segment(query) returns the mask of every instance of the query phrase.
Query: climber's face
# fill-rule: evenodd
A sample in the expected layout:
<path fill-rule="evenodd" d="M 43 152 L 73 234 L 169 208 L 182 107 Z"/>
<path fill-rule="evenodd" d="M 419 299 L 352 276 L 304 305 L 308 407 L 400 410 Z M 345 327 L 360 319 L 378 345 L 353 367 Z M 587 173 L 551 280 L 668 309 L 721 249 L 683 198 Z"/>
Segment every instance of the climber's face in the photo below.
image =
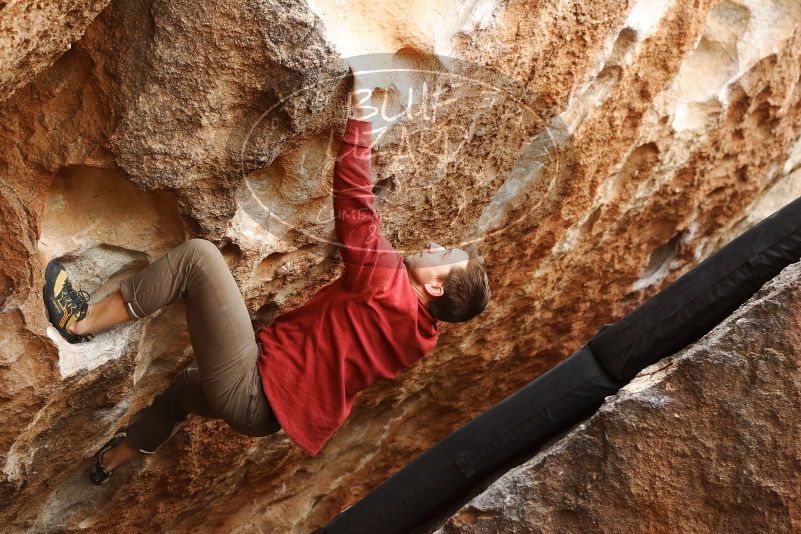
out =
<path fill-rule="evenodd" d="M 459 248 L 446 248 L 434 242 L 429 242 L 424 250 L 404 257 L 404 262 L 411 278 L 421 286 L 434 285 L 445 279 L 452 269 L 456 267 L 467 268 L 469 253 Z M 427 291 L 432 296 L 438 296 L 435 287 L 433 292 Z"/>

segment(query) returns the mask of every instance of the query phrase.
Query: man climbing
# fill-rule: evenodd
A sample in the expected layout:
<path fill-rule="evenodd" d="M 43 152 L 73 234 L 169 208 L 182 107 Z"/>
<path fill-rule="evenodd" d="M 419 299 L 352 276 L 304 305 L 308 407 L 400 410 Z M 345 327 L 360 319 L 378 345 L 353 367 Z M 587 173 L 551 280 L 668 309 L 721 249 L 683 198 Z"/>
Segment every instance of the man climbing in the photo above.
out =
<path fill-rule="evenodd" d="M 202 239 L 189 239 L 120 284 L 119 291 L 90 306 L 88 293 L 74 289 L 63 266 L 54 260 L 48 264 L 43 292 L 49 320 L 71 344 L 90 341 L 95 333 L 128 320 L 139 320 L 180 297 L 185 300 L 186 317 L 197 368 L 187 368 L 147 407 L 137 413 L 131 425 L 115 434 L 99 451 L 88 476 L 95 485 L 108 481 L 114 469 L 144 454 L 154 452 L 190 413 L 226 421 L 235 431 L 250 436 L 266 436 L 283 428 L 292 440 L 310 455 L 316 455 L 350 412 L 356 394 L 380 379 L 390 379 L 434 348 L 438 334 L 437 320 L 462 323 L 482 313 L 491 296 L 483 259 L 475 250 L 449 249 L 432 242 L 423 251 L 405 256 L 398 254 L 380 232 L 380 217 L 375 210 L 370 173 L 372 134 L 366 107 L 361 105 L 360 96 L 370 92 L 358 75 L 353 74 L 352 108 L 335 162 L 333 190 L 335 231 L 344 267 L 343 275 L 319 290 L 308 302 L 281 315 L 254 334 L 248 310 L 222 254 L 212 242 Z"/>

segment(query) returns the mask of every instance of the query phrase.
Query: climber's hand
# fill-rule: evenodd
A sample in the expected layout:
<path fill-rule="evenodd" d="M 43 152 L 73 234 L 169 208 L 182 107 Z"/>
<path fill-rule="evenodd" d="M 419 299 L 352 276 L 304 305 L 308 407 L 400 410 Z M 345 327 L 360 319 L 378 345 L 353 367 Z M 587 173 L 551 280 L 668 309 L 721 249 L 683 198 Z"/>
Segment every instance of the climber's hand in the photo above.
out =
<path fill-rule="evenodd" d="M 357 76 L 362 72 L 368 70 L 368 64 L 370 56 L 362 55 L 353 56 L 344 58 L 345 62 L 349 65 L 350 73 L 351 77 L 355 74 Z"/>

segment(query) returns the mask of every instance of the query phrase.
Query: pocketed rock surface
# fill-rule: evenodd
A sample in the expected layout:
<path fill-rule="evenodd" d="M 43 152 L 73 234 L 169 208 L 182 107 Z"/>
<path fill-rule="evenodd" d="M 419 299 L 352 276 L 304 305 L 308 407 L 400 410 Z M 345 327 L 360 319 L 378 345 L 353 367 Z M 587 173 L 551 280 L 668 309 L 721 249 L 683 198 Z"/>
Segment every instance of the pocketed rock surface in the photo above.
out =
<path fill-rule="evenodd" d="M 107 4 L 110 0 L 7 0 L 0 3 L 0 77 L 0 98 L 5 99 L 18 88 L 25 85 L 40 72 L 51 65 L 81 37 L 89 24 Z"/>
<path fill-rule="evenodd" d="M 615 395 L 609 396 L 596 414 L 526 462 L 504 474 L 437 529 L 436 534 L 472 533 L 643 532 L 798 532 L 801 528 L 801 425 L 798 415 L 801 405 L 801 262 L 788 266 L 727 319 L 693 345 L 649 367 Z"/>
<path fill-rule="evenodd" d="M 348 13 L 334 0 L 111 0 L 89 24 L 89 12 L 102 4 L 41 3 L 36 31 L 30 31 L 17 2 L 0 3 L 4 41 L 28 44 L 4 47 L 0 124 L 0 473 L 0 524 L 12 532 L 307 532 L 319 527 L 430 446 L 575 351 L 605 323 L 614 322 L 743 231 L 801 193 L 801 5 L 795 0 L 417 1 L 348 3 Z M 376 136 L 372 173 L 384 233 L 401 252 L 415 252 L 430 239 L 448 246 L 476 242 L 486 259 L 494 298 L 482 317 L 461 325 L 442 324 L 438 347 L 402 375 L 360 393 L 350 416 L 317 457 L 306 456 L 283 432 L 257 440 L 237 435 L 223 423 L 191 417 L 155 455 L 124 467 L 101 489 L 88 484 L 85 474 L 97 449 L 193 360 L 181 301 L 101 334 L 84 346 L 65 343 L 46 320 L 40 295 L 46 263 L 58 257 L 96 302 L 120 282 L 190 236 L 214 241 L 228 261 L 256 327 L 302 303 L 342 271 L 331 218 L 332 163 L 349 105 L 346 56 L 379 52 L 391 57 L 394 70 L 373 80 Z M 48 55 L 70 41 L 72 47 L 56 59 Z"/>

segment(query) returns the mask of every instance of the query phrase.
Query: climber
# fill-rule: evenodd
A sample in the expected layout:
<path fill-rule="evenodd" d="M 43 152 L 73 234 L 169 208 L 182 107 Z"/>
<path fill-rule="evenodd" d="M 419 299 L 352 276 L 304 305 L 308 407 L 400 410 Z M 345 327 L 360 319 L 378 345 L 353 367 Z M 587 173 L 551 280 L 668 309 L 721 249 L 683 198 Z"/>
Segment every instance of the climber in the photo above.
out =
<path fill-rule="evenodd" d="M 484 261 L 475 248 L 445 248 L 431 241 L 423 251 L 401 256 L 379 231 L 380 217 L 375 210 L 370 173 L 372 130 L 366 107 L 362 103 L 370 92 L 351 63 L 352 105 L 334 167 L 333 198 L 337 244 L 345 267 L 340 277 L 323 287 L 303 305 L 281 315 L 254 333 L 248 309 L 219 248 L 207 239 L 188 239 L 131 277 L 123 280 L 118 290 L 99 302 L 89 303 L 89 293 L 74 288 L 62 264 L 51 260 L 46 269 L 43 295 L 49 320 L 69 343 L 87 343 L 98 332 L 129 320 L 139 320 L 181 297 L 185 301 L 186 319 L 197 365 L 181 372 L 166 390 L 136 414 L 131 425 L 120 428 L 98 452 L 88 476 L 94 485 L 107 482 L 116 468 L 142 455 L 154 453 L 177 429 L 190 413 L 227 422 L 236 432 L 252 437 L 269 435 L 283 429 L 304 452 L 315 456 L 349 414 L 356 393 L 380 379 L 391 379 L 433 349 L 439 333 L 437 321 L 464 322 L 480 314 L 488 304 L 490 292 Z"/>

